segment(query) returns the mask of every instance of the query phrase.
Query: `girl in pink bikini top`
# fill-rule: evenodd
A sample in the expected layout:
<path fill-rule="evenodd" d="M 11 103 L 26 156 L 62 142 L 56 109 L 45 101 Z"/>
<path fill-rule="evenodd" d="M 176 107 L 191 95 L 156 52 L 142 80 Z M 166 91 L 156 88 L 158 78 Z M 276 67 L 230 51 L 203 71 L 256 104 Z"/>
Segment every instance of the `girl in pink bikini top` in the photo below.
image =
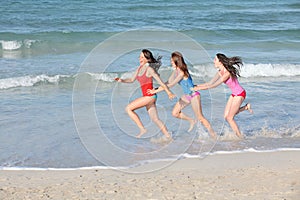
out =
<path fill-rule="evenodd" d="M 248 102 L 245 106 L 241 106 L 246 97 L 246 91 L 241 86 L 238 81 L 238 77 L 240 76 L 239 71 L 240 67 L 243 65 L 242 61 L 240 57 L 228 57 L 224 54 L 218 53 L 214 60 L 215 67 L 219 69 L 219 71 L 212 80 L 207 83 L 201 84 L 193 88 L 193 90 L 204 90 L 214 88 L 224 83 L 231 89 L 232 95 L 228 99 L 224 112 L 224 117 L 227 121 L 235 133 L 238 137 L 243 138 L 243 136 L 234 118 L 237 114 L 247 109 L 252 114 L 251 106 Z"/>
<path fill-rule="evenodd" d="M 233 96 L 243 96 L 245 99 L 245 95 L 243 95 L 245 92 L 244 88 L 240 85 L 237 78 L 230 75 L 228 79 L 225 81 L 223 82 L 231 89 L 232 95 Z M 221 76 L 222 76 L 221 72 L 219 72 Z"/>

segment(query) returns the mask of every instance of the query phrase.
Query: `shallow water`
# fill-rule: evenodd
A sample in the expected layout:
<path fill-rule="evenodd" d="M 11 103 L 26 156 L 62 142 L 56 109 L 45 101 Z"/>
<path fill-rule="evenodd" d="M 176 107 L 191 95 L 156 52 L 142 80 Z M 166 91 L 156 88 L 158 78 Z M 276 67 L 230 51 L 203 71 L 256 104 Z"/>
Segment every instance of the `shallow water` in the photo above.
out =
<path fill-rule="evenodd" d="M 300 7 L 298 2 L 291 0 L 283 2 L 240 2 L 233 0 L 221 3 L 189 1 L 155 2 L 133 1 L 125 3 L 116 1 L 99 2 L 87 1 L 69 2 L 54 1 L 50 3 L 40 2 L 3 2 L 0 10 L 2 14 L 0 21 L 0 92 L 1 96 L 0 117 L 0 167 L 50 167 L 65 168 L 99 166 L 131 166 L 147 160 L 176 158 L 185 155 L 193 156 L 204 155 L 210 152 L 232 152 L 253 149 L 258 151 L 275 150 L 285 148 L 298 149 L 300 145 L 299 137 L 300 127 L 299 105 L 300 75 L 299 45 L 300 41 L 299 30 Z M 154 27 L 159 30 L 171 29 L 186 36 L 203 47 L 207 56 L 203 63 L 189 64 L 189 68 L 196 84 L 209 80 L 216 72 L 211 62 L 215 54 L 220 51 L 228 55 L 240 55 L 244 61 L 240 81 L 248 93 L 245 102 L 251 102 L 254 114 L 244 112 L 235 117 L 246 139 L 241 141 L 237 140 L 222 117 L 229 92 L 225 85 L 209 91 L 201 91 L 201 97 L 204 114 L 211 123 L 219 136 L 217 143 L 208 139 L 206 132 L 199 123 L 191 133 L 187 133 L 188 123 L 171 117 L 171 111 L 178 98 L 170 102 L 164 92 L 159 94 L 157 104 L 160 116 L 174 136 L 172 143 L 158 142 L 156 138 L 162 135 L 150 121 L 144 108 L 137 111 L 148 130 L 144 138 L 138 140 L 134 137 L 139 131 L 128 117 L 124 110 L 129 101 L 141 95 L 137 84 L 117 84 L 111 80 L 116 76 L 129 77 L 138 64 L 139 49 L 131 50 L 131 45 L 138 41 L 124 40 L 118 44 L 120 48 L 128 48 L 128 52 L 112 60 L 109 66 L 102 71 L 103 66 L 97 66 L 98 71 L 80 71 L 84 62 L 98 44 L 106 41 L 120 33 L 141 28 L 142 27 Z M 163 49 L 153 49 L 154 54 L 163 56 L 163 65 L 159 72 L 165 81 L 171 72 L 170 65 L 170 52 Z M 74 103 L 76 97 L 85 97 L 86 88 L 93 89 L 93 95 Z M 74 94 L 74 84 L 79 77 L 83 78 L 81 89 Z M 177 85 L 173 90 L 179 98 L 182 93 Z M 76 108 L 83 112 L 76 121 Z M 170 34 L 169 41 L 152 41 L 170 43 L 174 42 Z M 115 52 L 107 51 L 104 56 L 112 56 Z M 178 15 L 178 9 L 184 9 L 183 15 Z M 191 107 L 184 110 L 192 116 Z M 96 88 L 88 88 L 91 83 Z"/>

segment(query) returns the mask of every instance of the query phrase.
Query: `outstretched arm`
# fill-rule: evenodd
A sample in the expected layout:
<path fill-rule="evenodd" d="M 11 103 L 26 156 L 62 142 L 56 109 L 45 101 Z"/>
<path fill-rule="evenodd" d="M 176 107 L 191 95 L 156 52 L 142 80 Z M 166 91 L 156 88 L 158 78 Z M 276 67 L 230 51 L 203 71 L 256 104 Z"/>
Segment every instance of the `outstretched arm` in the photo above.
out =
<path fill-rule="evenodd" d="M 119 78 L 118 77 L 114 79 L 115 81 L 120 82 L 127 83 L 131 83 L 135 81 L 138 73 L 138 68 L 134 73 L 132 77 L 130 78 L 123 79 Z"/>
<path fill-rule="evenodd" d="M 196 90 L 204 90 L 214 88 L 218 86 L 228 79 L 230 75 L 230 73 L 228 72 L 226 73 L 223 74 L 225 75 L 222 75 L 218 73 L 216 73 L 216 75 L 207 83 L 205 83 L 198 85 L 193 88 L 194 92 Z"/>
<path fill-rule="evenodd" d="M 165 90 L 169 97 L 169 99 L 171 99 L 175 98 L 175 96 L 169 89 L 167 85 L 163 82 L 158 74 L 150 67 L 149 67 L 147 71 L 160 85 L 163 89 L 164 90 Z"/>
<path fill-rule="evenodd" d="M 183 72 L 182 72 L 174 78 L 173 78 L 175 75 L 176 71 L 175 72 L 174 70 L 169 78 L 167 83 L 165 83 L 169 89 L 170 88 L 173 87 L 175 85 L 183 78 L 184 74 Z M 152 94 L 154 94 L 162 91 L 165 89 L 161 86 L 156 89 L 152 89 L 154 90 L 148 91 Z"/>

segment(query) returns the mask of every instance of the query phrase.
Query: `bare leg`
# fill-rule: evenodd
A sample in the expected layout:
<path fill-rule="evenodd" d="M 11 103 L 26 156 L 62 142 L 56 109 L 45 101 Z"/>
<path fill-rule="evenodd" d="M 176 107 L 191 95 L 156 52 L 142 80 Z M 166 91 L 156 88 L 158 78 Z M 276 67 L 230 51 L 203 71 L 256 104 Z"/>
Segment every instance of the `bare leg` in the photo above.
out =
<path fill-rule="evenodd" d="M 126 108 L 126 111 L 131 119 L 134 121 L 139 128 L 140 129 L 140 133 L 135 137 L 140 137 L 147 132 L 147 131 L 141 121 L 138 115 L 134 112 L 135 110 L 145 106 L 150 103 L 155 101 L 156 100 L 150 97 L 141 97 L 137 99 L 136 99 L 129 104 Z"/>
<path fill-rule="evenodd" d="M 235 115 L 237 115 L 239 111 L 241 105 L 244 100 L 244 98 L 240 96 L 238 96 L 234 97 L 230 96 L 227 103 L 224 114 L 224 117 L 227 121 L 228 122 L 232 129 L 236 134 L 239 138 L 243 138 L 242 134 L 241 133 L 237 124 L 234 119 Z"/>
<path fill-rule="evenodd" d="M 195 120 L 189 117 L 182 112 L 182 108 L 183 109 L 188 105 L 191 103 L 185 101 L 181 99 L 176 103 L 176 104 L 173 109 L 172 114 L 175 117 L 181 119 L 186 120 L 190 122 L 190 126 L 188 130 L 189 133 L 193 128 L 196 122 Z"/>
<path fill-rule="evenodd" d="M 245 110 L 247 110 L 252 114 L 253 114 L 253 110 L 251 109 L 251 105 L 252 104 L 248 103 L 244 106 L 240 107 L 239 111 L 237 112 L 239 113 Z"/>
<path fill-rule="evenodd" d="M 159 128 L 166 137 L 171 139 L 171 136 L 166 127 L 163 123 L 159 118 L 155 102 L 156 101 L 152 102 L 146 106 L 148 113 L 151 119 Z"/>
<path fill-rule="evenodd" d="M 137 137 L 135 138 L 139 138 L 147 132 L 147 130 L 145 129 L 141 129 L 139 134 L 135 136 Z"/>
<path fill-rule="evenodd" d="M 196 115 L 198 120 L 202 123 L 204 127 L 206 127 L 209 133 L 213 139 L 217 139 L 216 134 L 210 124 L 207 119 L 203 116 L 201 103 L 200 98 L 200 96 L 199 95 L 192 98 L 191 102 L 193 110 L 195 114 Z"/>

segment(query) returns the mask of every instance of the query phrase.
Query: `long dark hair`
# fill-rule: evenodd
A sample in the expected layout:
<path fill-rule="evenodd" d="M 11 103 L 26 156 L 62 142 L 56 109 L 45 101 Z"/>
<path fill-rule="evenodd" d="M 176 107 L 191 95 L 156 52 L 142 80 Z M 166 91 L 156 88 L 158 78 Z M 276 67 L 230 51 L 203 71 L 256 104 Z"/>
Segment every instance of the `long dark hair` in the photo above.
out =
<path fill-rule="evenodd" d="M 162 56 L 159 56 L 156 58 L 155 59 L 151 51 L 147 49 L 143 49 L 142 51 L 149 64 L 149 66 L 153 68 L 157 74 L 158 72 L 158 71 L 162 63 L 161 64 L 161 60 Z"/>
<path fill-rule="evenodd" d="M 181 68 L 179 69 L 183 71 L 185 76 L 187 77 L 189 76 L 189 72 L 187 66 L 181 53 L 176 51 L 171 54 L 172 59 L 177 67 Z"/>
<path fill-rule="evenodd" d="M 216 55 L 219 60 L 231 75 L 231 76 L 235 78 L 240 77 L 240 70 L 241 66 L 243 66 L 242 60 L 241 58 L 237 56 L 233 57 L 228 57 L 225 55 L 221 53 L 217 53 Z"/>

